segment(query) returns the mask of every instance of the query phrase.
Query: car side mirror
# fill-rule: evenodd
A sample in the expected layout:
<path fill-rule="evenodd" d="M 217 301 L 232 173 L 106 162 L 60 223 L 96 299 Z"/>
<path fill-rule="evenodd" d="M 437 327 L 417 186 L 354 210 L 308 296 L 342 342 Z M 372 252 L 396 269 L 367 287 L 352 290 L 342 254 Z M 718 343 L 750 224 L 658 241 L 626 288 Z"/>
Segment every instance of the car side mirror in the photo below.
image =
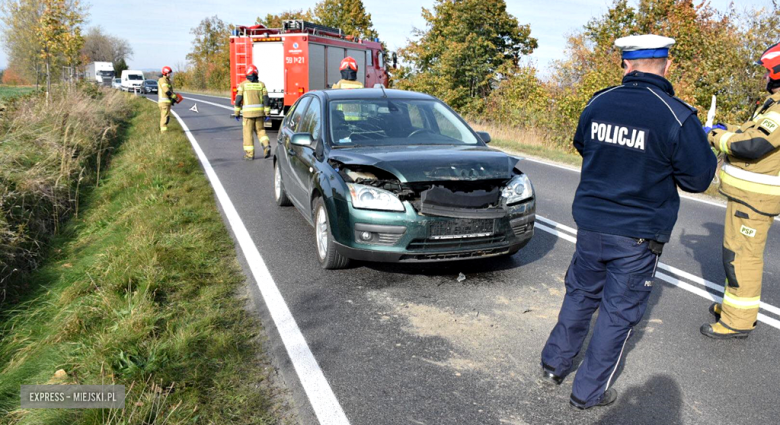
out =
<path fill-rule="evenodd" d="M 291 138 L 290 143 L 294 145 L 312 148 L 313 142 L 312 133 L 294 133 Z"/>
<path fill-rule="evenodd" d="M 485 144 L 490 143 L 491 139 L 491 137 L 488 132 L 480 131 L 478 131 L 477 134 L 482 140 Z"/>

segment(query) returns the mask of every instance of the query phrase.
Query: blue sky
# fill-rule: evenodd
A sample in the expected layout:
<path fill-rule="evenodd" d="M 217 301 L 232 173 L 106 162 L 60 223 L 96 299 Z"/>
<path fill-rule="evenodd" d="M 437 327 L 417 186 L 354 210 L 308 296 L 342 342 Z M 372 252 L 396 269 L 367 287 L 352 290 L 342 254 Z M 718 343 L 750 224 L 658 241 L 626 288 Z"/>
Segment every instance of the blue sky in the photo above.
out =
<path fill-rule="evenodd" d="M 256 1 L 238 0 L 229 1 L 219 0 L 135 0 L 130 2 L 97 0 L 91 0 L 89 23 L 85 26 L 100 26 L 108 33 L 129 40 L 135 54 L 129 62 L 130 67 L 137 69 L 158 68 L 167 65 L 177 68 L 185 63 L 185 56 L 190 50 L 192 37 L 189 31 L 205 17 L 218 15 L 224 22 L 245 25 L 253 24 L 257 16 L 294 9 L 311 8 L 317 0 Z M 567 36 L 580 29 L 590 19 L 606 12 L 613 0 L 558 0 L 549 6 L 537 0 L 507 0 L 508 11 L 519 19 L 519 23 L 531 25 L 532 35 L 538 39 L 539 47 L 531 57 L 537 62 L 543 73 L 550 61 L 562 58 Z M 363 0 L 377 30 L 390 49 L 394 50 L 405 45 L 413 27 L 423 28 L 425 24 L 420 12 L 422 7 L 431 8 L 435 0 Z M 737 7 L 771 7 L 771 0 L 740 0 Z M 726 10 L 731 0 L 712 0 L 711 4 L 719 10 Z M 0 51 L 0 69 L 7 65 L 6 54 Z"/>

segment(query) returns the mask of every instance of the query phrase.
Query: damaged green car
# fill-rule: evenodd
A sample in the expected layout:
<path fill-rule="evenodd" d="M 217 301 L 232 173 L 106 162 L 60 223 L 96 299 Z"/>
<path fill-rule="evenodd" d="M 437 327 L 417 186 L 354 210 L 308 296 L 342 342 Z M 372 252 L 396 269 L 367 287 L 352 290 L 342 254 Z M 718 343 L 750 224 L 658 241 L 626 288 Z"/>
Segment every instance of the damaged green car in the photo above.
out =
<path fill-rule="evenodd" d="M 519 159 L 488 147 L 489 134 L 476 132 L 456 113 L 440 100 L 426 94 L 378 88 L 316 91 L 303 95 L 289 111 L 280 128 L 274 156 L 274 191 L 276 203 L 281 206 L 293 205 L 315 229 L 315 243 L 319 261 L 325 269 L 344 268 L 353 260 L 388 262 L 424 262 L 472 259 L 514 254 L 528 243 L 533 235 L 535 215 L 535 195 L 530 179 L 518 168 Z"/>

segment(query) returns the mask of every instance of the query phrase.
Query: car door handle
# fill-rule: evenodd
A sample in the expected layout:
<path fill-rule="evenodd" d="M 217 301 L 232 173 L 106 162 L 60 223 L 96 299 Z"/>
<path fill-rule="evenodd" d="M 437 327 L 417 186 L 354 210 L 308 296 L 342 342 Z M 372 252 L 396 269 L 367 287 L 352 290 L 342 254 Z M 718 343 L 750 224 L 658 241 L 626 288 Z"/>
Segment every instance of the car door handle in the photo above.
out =
<path fill-rule="evenodd" d="M 287 151 L 288 155 L 292 156 L 296 156 L 296 153 L 294 149 L 290 148 L 288 148 Z"/>

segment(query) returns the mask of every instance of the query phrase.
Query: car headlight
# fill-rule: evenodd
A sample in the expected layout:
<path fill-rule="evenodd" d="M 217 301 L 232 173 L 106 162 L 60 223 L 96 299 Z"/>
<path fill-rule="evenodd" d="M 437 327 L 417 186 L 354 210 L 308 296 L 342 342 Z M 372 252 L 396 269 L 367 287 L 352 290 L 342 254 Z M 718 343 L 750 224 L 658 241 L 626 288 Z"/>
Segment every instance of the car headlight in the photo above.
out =
<path fill-rule="evenodd" d="M 372 186 L 351 183 L 347 183 L 349 188 L 352 200 L 353 207 L 365 209 L 391 211 L 397 211 L 401 212 L 405 211 L 404 205 L 396 195 L 388 191 L 376 188 Z"/>
<path fill-rule="evenodd" d="M 530 181 L 525 174 L 520 174 L 511 179 L 507 185 L 502 190 L 502 196 L 506 201 L 507 205 L 511 205 L 525 200 L 533 196 L 533 188 Z"/>

